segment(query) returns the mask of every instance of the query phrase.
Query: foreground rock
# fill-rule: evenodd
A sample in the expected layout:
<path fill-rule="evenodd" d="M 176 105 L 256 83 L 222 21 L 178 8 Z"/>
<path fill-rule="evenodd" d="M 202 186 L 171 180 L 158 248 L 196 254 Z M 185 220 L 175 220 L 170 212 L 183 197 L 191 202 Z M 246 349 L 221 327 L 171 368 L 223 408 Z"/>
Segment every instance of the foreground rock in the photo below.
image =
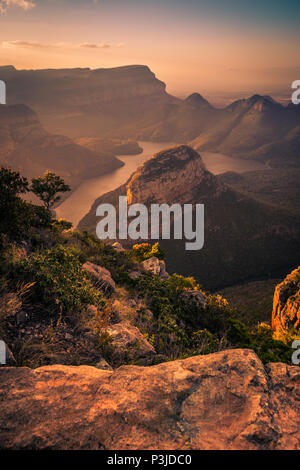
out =
<path fill-rule="evenodd" d="M 163 279 L 168 279 L 169 275 L 166 270 L 166 266 L 164 261 L 160 260 L 156 257 L 152 257 L 152 258 L 146 260 L 142 262 L 142 267 L 147 271 L 148 271 L 153 274 L 158 276 Z"/>
<path fill-rule="evenodd" d="M 0 447 L 4 449 L 210 449 L 300 449 L 300 368 L 275 363 L 265 367 L 251 350 L 230 350 L 206 356 L 193 357 L 149 367 L 124 366 L 113 372 L 101 370 L 92 367 L 50 366 L 33 370 L 26 368 L 0 368 Z"/>
<path fill-rule="evenodd" d="M 276 286 L 273 303 L 272 324 L 273 329 L 278 332 L 286 331 L 292 328 L 296 329 L 300 329 L 300 266 L 287 276 L 284 281 Z"/>
<path fill-rule="evenodd" d="M 183 291 L 180 297 L 189 307 L 191 309 L 205 309 L 207 305 L 207 297 L 204 292 L 197 290 L 187 290 Z"/>
<path fill-rule="evenodd" d="M 139 330 L 128 321 L 122 320 L 124 321 L 111 325 L 106 329 L 111 338 L 113 347 L 112 360 L 118 363 L 134 361 L 142 361 L 143 366 L 148 361 L 152 360 L 156 353 L 155 349 L 153 347 L 146 339 Z"/>
<path fill-rule="evenodd" d="M 114 281 L 111 276 L 111 274 L 106 268 L 102 267 L 101 267 L 90 262 L 86 262 L 82 267 L 83 269 L 89 273 L 94 280 L 97 286 L 104 292 L 110 294 L 114 291 L 116 286 Z"/>

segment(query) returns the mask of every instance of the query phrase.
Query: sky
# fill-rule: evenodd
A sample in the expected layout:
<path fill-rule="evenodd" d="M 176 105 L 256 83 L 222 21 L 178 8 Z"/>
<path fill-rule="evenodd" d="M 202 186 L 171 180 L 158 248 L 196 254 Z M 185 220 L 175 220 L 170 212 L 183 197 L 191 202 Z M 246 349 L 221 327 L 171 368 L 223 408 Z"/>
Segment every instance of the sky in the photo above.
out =
<path fill-rule="evenodd" d="M 183 97 L 193 92 L 199 92 L 217 104 L 225 103 L 236 97 L 248 96 L 252 93 L 271 94 L 279 99 L 290 99 L 291 82 L 300 78 L 300 0 L 91 0 L 0 0 L 0 65 L 13 65 L 19 69 L 86 67 L 99 68 L 135 64 L 147 64 L 158 78 L 165 82 L 170 93 Z"/>

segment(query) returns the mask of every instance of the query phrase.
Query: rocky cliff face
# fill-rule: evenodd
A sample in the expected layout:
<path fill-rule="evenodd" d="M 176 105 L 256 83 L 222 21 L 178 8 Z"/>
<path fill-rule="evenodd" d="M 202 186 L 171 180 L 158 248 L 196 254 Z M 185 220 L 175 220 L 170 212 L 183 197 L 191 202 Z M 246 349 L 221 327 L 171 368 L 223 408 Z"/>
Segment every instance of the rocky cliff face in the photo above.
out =
<path fill-rule="evenodd" d="M 197 251 L 186 251 L 185 240 L 161 240 L 161 244 L 166 252 L 166 261 L 170 273 L 176 272 L 185 275 L 193 275 L 209 289 L 231 285 L 241 280 L 260 275 L 295 262 L 295 254 L 299 252 L 298 234 L 300 230 L 298 218 L 280 211 L 233 190 L 221 183 L 219 179 L 206 170 L 200 155 L 189 146 L 179 146 L 159 153 L 145 163 L 132 175 L 127 184 L 97 199 L 88 214 L 79 224 L 79 228 L 95 232 L 97 222 L 96 209 L 100 203 L 113 203 L 117 208 L 119 196 L 127 195 L 129 204 L 140 202 L 147 205 L 154 203 L 205 204 L 205 240 L 204 249 Z"/>
<path fill-rule="evenodd" d="M 206 356 L 199 356 L 149 367 L 124 366 L 114 371 L 96 369 L 92 367 L 50 366 L 32 370 L 28 368 L 0 368 L 0 401 L 1 421 L 6 424 L 0 427 L 0 449 L 107 449 L 111 450 L 152 449 L 241 449 L 245 450 L 266 449 L 300 449 L 300 409 L 299 405 L 300 387 L 300 368 L 279 364 L 271 364 L 265 367 L 251 350 L 228 350 Z"/>
<path fill-rule="evenodd" d="M 167 150 L 165 150 L 159 153 L 139 167 L 129 180 L 126 186 L 128 204 L 132 204 L 144 201 L 144 203 L 166 203 L 170 204 L 175 203 L 184 204 L 194 202 L 198 194 L 201 187 L 215 192 L 215 193 L 224 191 L 225 189 L 212 174 L 207 171 L 200 155 L 191 148 L 186 146 L 180 146 Z"/>
<path fill-rule="evenodd" d="M 272 324 L 273 329 L 278 332 L 283 332 L 293 328 L 300 331 L 300 266 L 287 276 L 284 281 L 276 286 L 273 303 Z"/>
<path fill-rule="evenodd" d="M 166 93 L 166 85 L 157 79 L 147 66 L 134 65 L 115 68 L 94 70 L 86 69 L 30 70 L 17 70 L 13 68 L 0 67 L 0 77 L 6 81 L 8 90 L 8 104 L 24 103 L 37 111 L 51 132 L 61 132 L 72 137 L 84 136 L 88 135 L 92 136 L 110 132 L 117 133 L 120 126 L 128 126 L 132 123 L 138 124 L 137 120 L 152 112 L 161 104 L 179 101 Z"/>
<path fill-rule="evenodd" d="M 40 175 L 49 169 L 59 174 L 72 184 L 76 184 L 85 178 L 103 174 L 122 166 L 122 162 L 117 159 L 109 152 L 94 152 L 86 148 L 76 144 L 70 139 L 64 136 L 49 134 L 42 126 L 38 118 L 37 114 L 25 105 L 19 105 L 7 106 L 1 105 L 0 110 L 0 164 L 8 166 L 21 171 L 24 176 L 30 177 Z"/>

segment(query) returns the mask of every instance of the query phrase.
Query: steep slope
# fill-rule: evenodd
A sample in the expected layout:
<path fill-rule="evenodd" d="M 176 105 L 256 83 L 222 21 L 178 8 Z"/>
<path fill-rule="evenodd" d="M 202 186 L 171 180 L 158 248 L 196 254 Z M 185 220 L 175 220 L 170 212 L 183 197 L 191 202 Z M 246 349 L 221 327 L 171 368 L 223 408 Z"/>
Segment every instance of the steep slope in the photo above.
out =
<path fill-rule="evenodd" d="M 286 332 L 290 329 L 300 330 L 300 266 L 287 276 L 286 277 L 283 282 L 277 285 L 275 290 L 273 302 L 272 323 L 273 329 L 279 333 L 282 332 Z"/>
<path fill-rule="evenodd" d="M 230 186 L 234 189 L 267 204 L 271 204 L 275 207 L 285 209 L 300 214 L 300 188 L 299 184 L 300 176 L 300 168 L 274 168 L 272 169 L 249 171 L 239 174 L 235 172 L 227 172 L 216 176 L 220 181 Z"/>
<path fill-rule="evenodd" d="M 49 366 L 32 370 L 28 368 L 0 368 L 0 406 L 1 418 L 5 425 L 0 428 L 0 448 L 5 449 L 70 449 L 108 450 L 196 449 L 236 449 L 249 450 L 300 449 L 299 427 L 300 423 L 300 411 L 299 404 L 300 382 L 299 368 L 280 364 L 270 364 L 265 368 L 255 354 L 249 350 L 229 350 L 206 356 L 198 356 L 148 367 L 126 366 L 113 371 L 99 370 L 93 367 Z"/>
<path fill-rule="evenodd" d="M 122 126 L 129 126 L 132 135 L 126 134 L 125 139 L 135 134 L 139 124 L 139 120 L 149 114 L 154 113 L 154 118 L 157 119 L 156 112 L 157 107 L 165 103 L 171 103 L 179 101 L 167 94 L 165 84 L 157 79 L 147 66 L 134 65 L 107 69 L 99 69 L 95 70 L 87 69 L 17 70 L 13 67 L 0 67 L 0 73 L 1 79 L 6 81 L 8 92 L 8 104 L 24 103 L 37 111 L 43 123 L 53 133 L 61 132 L 71 137 L 86 136 L 97 136 L 112 133 L 117 136 L 122 134 Z"/>
<path fill-rule="evenodd" d="M 136 171 L 125 185 L 95 201 L 89 213 L 79 224 L 79 228 L 89 230 L 94 233 L 98 221 L 95 215 L 97 206 L 102 203 L 109 202 L 117 206 L 119 195 L 126 195 L 129 203 L 141 202 L 148 206 L 152 203 L 182 204 L 191 203 L 201 203 L 205 205 L 205 247 L 199 251 L 185 251 L 185 240 L 161 240 L 161 244 L 167 253 L 166 259 L 169 271 L 194 276 L 207 288 L 216 288 L 233 284 L 241 280 L 262 275 L 280 267 L 297 262 L 300 255 L 299 231 L 300 227 L 298 218 L 259 202 L 233 190 L 223 184 L 206 169 L 199 154 L 188 146 L 180 146 L 159 153 L 145 163 Z"/>
<path fill-rule="evenodd" d="M 247 155 L 248 158 L 257 159 L 267 164 L 272 167 L 291 167 L 300 168 L 300 124 L 286 134 L 283 138 L 261 146 Z"/>
<path fill-rule="evenodd" d="M 176 141 L 180 143 L 187 142 L 199 135 L 202 130 L 207 128 L 220 113 L 221 112 L 214 107 L 198 93 L 194 93 L 187 98 L 182 102 L 166 109 L 161 114 L 161 119 L 153 125 L 148 126 L 144 123 L 145 128 L 143 130 L 137 137 L 142 140 L 161 141 Z"/>
<path fill-rule="evenodd" d="M 122 163 L 110 153 L 100 152 L 94 152 L 84 147 L 77 145 L 70 139 L 64 136 L 49 134 L 41 125 L 36 114 L 31 109 L 24 105 L 18 105 L 8 106 L 0 105 L 0 164 L 9 166 L 22 172 L 25 176 L 30 177 L 40 175 L 48 169 L 57 173 L 73 184 L 77 184 L 82 179 L 106 173 L 122 166 Z"/>
<path fill-rule="evenodd" d="M 259 158 L 263 161 L 271 163 L 274 158 L 280 166 L 286 157 L 281 152 L 285 150 L 278 145 L 278 140 L 287 139 L 286 145 L 295 138 L 294 134 L 287 134 L 300 123 L 300 114 L 291 107 L 284 107 L 277 103 L 269 97 L 255 95 L 250 98 L 237 101 L 220 112 L 218 119 L 196 138 L 190 144 L 197 150 L 212 150 L 233 155 L 239 158 Z M 295 158 L 295 149 L 299 145 L 297 140 L 294 144 L 291 142 L 292 157 Z M 264 152 L 263 147 L 275 143 L 270 149 L 268 146 Z M 271 153 L 275 150 L 276 150 L 275 156 Z M 286 163 L 290 166 L 290 161 Z"/>

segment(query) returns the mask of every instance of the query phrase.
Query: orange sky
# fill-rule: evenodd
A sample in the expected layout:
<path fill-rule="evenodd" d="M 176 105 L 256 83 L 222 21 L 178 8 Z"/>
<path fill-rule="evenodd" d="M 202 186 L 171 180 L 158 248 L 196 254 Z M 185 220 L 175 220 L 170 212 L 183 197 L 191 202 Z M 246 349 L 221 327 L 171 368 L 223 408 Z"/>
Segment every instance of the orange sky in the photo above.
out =
<path fill-rule="evenodd" d="M 220 102 L 235 94 L 239 96 L 255 92 L 276 94 L 278 98 L 289 96 L 291 82 L 300 78 L 299 56 L 300 38 L 292 19 L 281 14 L 266 22 L 266 18 L 245 11 L 228 10 L 212 9 L 212 5 L 217 6 L 219 0 L 203 1 L 185 0 L 185 7 L 176 0 L 171 1 L 143 0 L 102 0 L 98 2 L 90 0 L 31 0 L 0 0 L 0 6 L 9 2 L 19 4 L 14 6 L 4 5 L 6 10 L 0 17 L 0 65 L 12 64 L 18 68 L 109 67 L 132 64 L 147 64 L 168 86 L 168 91 L 179 96 L 183 96 L 195 91 L 215 97 Z M 227 4 L 236 7 L 235 0 L 230 0 Z"/>

